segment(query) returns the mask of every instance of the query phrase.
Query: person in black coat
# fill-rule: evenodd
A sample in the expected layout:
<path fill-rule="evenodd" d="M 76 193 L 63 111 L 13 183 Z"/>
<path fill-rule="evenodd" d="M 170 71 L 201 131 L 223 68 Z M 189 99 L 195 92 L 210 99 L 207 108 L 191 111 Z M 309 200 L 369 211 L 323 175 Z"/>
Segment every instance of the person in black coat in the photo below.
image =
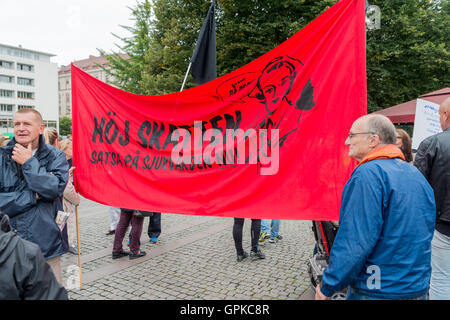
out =
<path fill-rule="evenodd" d="M 45 260 L 38 245 L 23 239 L 18 236 L 16 232 L 11 229 L 8 216 L 0 213 L 0 300 L 68 300 L 68 296 L 65 288 L 60 285 L 56 279 L 51 269 Z"/>

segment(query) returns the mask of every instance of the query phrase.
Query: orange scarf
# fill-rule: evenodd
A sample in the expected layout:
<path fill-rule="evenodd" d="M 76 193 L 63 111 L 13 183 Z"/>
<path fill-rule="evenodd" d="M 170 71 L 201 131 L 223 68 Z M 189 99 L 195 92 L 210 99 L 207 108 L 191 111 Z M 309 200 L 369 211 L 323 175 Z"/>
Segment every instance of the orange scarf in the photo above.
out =
<path fill-rule="evenodd" d="M 405 158 L 401 150 L 396 146 L 392 144 L 388 144 L 374 149 L 365 156 L 358 165 L 359 166 L 364 163 L 377 159 L 383 159 L 400 158 L 405 161 Z"/>

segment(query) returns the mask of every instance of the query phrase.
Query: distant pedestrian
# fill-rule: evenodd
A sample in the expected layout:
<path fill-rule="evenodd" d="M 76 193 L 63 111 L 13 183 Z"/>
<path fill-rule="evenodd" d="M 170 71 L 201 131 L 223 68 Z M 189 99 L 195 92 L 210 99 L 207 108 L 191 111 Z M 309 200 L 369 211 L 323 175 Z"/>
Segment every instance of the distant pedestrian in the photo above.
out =
<path fill-rule="evenodd" d="M 120 218 L 116 228 L 114 240 L 114 245 L 112 254 L 112 258 L 116 259 L 120 258 L 124 256 L 129 256 L 130 260 L 145 256 L 146 252 L 140 250 L 140 239 L 142 232 L 144 217 L 139 212 L 137 215 L 135 210 L 127 209 L 121 209 Z M 130 252 L 123 250 L 123 240 L 128 227 L 131 222 L 130 245 Z"/>
<path fill-rule="evenodd" d="M 69 252 L 73 254 L 78 254 L 78 249 L 76 243 L 76 218 L 74 210 L 74 206 L 80 205 L 80 198 L 74 187 L 73 182 L 73 172 L 75 168 L 71 166 L 71 161 L 69 164 L 69 179 L 63 194 L 63 207 L 64 211 L 70 214 L 67 221 L 67 227 L 69 246 Z M 60 144 L 60 148 L 66 155 L 66 160 L 72 160 L 72 141 L 65 138 Z"/>
<path fill-rule="evenodd" d="M 243 250 L 242 237 L 243 234 L 244 218 L 234 218 L 233 233 L 233 237 L 237 254 L 237 261 L 240 262 L 244 259 L 248 257 L 248 253 Z M 261 219 L 252 219 L 251 228 L 251 249 L 250 256 L 252 260 L 262 259 L 266 258 L 262 251 L 258 248 L 258 244 L 261 227 Z"/>
<path fill-rule="evenodd" d="M 119 221 L 120 215 L 120 208 L 112 207 L 108 207 L 109 218 L 110 222 L 110 226 L 108 232 L 106 232 L 106 235 L 114 235 L 115 233 L 116 228 Z"/>
<path fill-rule="evenodd" d="M 153 212 L 153 215 L 149 217 L 148 234 L 151 243 L 156 244 L 161 233 L 161 212 Z"/>
<path fill-rule="evenodd" d="M 405 130 L 401 129 L 396 130 L 397 134 L 396 145 L 403 153 L 405 157 L 405 161 L 412 164 L 413 160 L 412 145 L 411 139 L 409 135 Z"/>
<path fill-rule="evenodd" d="M 439 110 L 442 132 L 427 138 L 420 143 L 415 159 L 414 164 L 422 173 L 433 188 L 436 204 L 436 222 L 432 246 L 431 264 L 432 270 L 430 285 L 430 300 L 450 300 L 450 98 L 447 98 L 441 105 Z"/>
<path fill-rule="evenodd" d="M 261 221 L 261 233 L 259 238 L 259 242 L 260 244 L 264 244 L 265 240 L 269 239 L 269 243 L 277 243 L 278 241 L 283 239 L 283 238 L 279 233 L 280 224 L 281 220 L 272 220 L 269 226 L 269 220 L 265 219 L 264 219 L 262 220 Z"/>

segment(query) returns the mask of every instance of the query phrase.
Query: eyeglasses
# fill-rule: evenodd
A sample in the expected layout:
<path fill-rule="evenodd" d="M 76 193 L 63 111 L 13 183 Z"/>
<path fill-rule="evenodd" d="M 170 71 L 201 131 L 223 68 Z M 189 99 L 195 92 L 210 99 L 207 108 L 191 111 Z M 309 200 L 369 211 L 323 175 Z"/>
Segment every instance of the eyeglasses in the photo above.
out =
<path fill-rule="evenodd" d="M 373 132 L 365 132 L 355 133 L 349 132 L 348 137 L 350 139 L 352 139 L 355 135 L 364 134 L 376 134 Z"/>

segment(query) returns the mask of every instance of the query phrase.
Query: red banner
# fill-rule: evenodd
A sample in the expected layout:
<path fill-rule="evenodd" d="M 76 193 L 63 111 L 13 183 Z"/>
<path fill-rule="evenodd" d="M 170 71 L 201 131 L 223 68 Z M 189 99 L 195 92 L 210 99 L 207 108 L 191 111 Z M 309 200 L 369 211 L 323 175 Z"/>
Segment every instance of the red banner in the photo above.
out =
<path fill-rule="evenodd" d="M 178 214 L 297 220 L 338 220 L 342 188 L 354 167 L 344 143 L 353 120 L 366 113 L 365 4 L 364 0 L 341 0 L 284 43 L 240 69 L 200 86 L 176 93 L 158 96 L 136 95 L 105 84 L 72 65 L 73 128 L 75 179 L 76 188 L 84 197 L 110 206 Z"/>

